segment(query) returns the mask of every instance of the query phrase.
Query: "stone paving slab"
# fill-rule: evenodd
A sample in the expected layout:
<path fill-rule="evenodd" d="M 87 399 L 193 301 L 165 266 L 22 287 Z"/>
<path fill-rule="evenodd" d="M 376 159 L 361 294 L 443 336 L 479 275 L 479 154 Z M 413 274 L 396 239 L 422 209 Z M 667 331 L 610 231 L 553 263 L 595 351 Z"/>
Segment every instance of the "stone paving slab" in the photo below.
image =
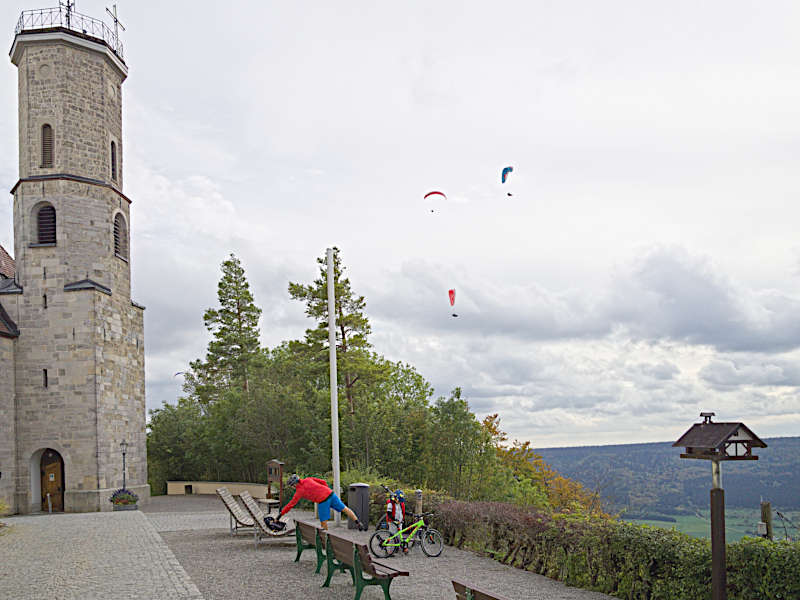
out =
<path fill-rule="evenodd" d="M 11 527 L 0 538 L 0 597 L 18 600 L 38 600 L 49 598 L 60 600 L 114 598 L 142 598 L 158 600 L 204 600 L 202 595 L 146 516 L 138 511 L 72 514 L 9 517 L 2 520 Z"/>

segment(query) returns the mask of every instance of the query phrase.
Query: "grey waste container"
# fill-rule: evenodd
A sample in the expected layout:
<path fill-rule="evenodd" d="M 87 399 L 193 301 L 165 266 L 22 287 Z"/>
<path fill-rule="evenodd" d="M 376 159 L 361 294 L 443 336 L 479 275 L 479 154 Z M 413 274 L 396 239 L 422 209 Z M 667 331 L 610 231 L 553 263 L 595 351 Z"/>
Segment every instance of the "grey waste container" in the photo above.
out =
<path fill-rule="evenodd" d="M 347 505 L 356 515 L 363 525 L 368 526 L 369 520 L 370 486 L 364 483 L 354 483 L 349 486 L 348 491 L 348 498 Z M 356 529 L 357 527 L 353 521 L 348 521 L 348 529 Z"/>

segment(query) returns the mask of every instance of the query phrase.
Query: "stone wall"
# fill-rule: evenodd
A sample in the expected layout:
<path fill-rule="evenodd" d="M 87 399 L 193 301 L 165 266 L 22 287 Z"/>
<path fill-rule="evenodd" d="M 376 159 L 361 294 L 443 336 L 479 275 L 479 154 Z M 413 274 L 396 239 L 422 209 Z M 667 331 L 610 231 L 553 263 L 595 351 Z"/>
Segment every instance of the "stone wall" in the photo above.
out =
<path fill-rule="evenodd" d="M 63 279 L 61 286 L 88 278 L 130 299 L 130 262 L 114 255 L 114 216 L 121 213 L 129 230 L 130 216 L 130 203 L 113 190 L 102 186 L 60 179 L 19 183 L 14 194 L 14 242 L 18 279 L 28 295 L 25 283 L 45 275 L 54 281 L 54 269 L 59 268 L 59 278 Z M 37 246 L 37 227 L 36 212 L 43 203 L 50 203 L 56 210 L 56 246 Z"/>
<path fill-rule="evenodd" d="M 20 178 L 43 174 L 64 173 L 76 174 L 106 182 L 111 182 L 110 143 L 113 139 L 117 144 L 118 170 L 118 184 L 122 187 L 121 148 L 121 84 L 125 77 L 109 60 L 104 53 L 77 46 L 63 40 L 25 41 L 18 64 L 19 74 L 18 82 L 19 97 L 26 100 L 19 103 L 19 152 Z M 41 167 L 41 131 L 44 124 L 52 125 L 54 137 L 54 162 L 52 168 Z"/>
<path fill-rule="evenodd" d="M 15 488 L 16 480 L 15 431 L 14 384 L 14 339 L 0 336 L 0 501 L 9 507 L 11 512 L 16 512 Z"/>

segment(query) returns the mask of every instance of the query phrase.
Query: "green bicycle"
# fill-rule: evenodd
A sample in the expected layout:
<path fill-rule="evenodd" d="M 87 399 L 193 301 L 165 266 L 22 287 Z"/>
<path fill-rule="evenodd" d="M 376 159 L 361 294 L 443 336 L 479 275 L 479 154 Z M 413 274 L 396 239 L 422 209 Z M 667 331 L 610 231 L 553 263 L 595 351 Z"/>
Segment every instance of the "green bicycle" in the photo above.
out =
<path fill-rule="evenodd" d="M 413 524 L 394 533 L 390 530 L 382 529 L 375 532 L 370 538 L 369 547 L 372 553 L 379 558 L 386 558 L 392 556 L 401 548 L 405 551 L 412 549 L 415 544 L 419 543 L 424 554 L 429 557 L 435 557 L 441 554 L 443 547 L 443 539 L 441 534 L 436 530 L 427 526 L 423 517 L 434 515 L 430 513 L 412 514 L 411 517 L 420 519 Z"/>

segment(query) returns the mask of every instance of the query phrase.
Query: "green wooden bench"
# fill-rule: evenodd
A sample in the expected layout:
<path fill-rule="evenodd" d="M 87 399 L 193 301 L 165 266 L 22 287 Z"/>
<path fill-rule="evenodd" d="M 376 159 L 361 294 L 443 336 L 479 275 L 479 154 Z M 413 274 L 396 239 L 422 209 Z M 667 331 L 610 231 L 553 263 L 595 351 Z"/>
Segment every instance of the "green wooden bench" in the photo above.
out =
<path fill-rule="evenodd" d="M 323 587 L 329 586 L 330 580 L 335 570 L 346 570 L 350 572 L 355 588 L 354 600 L 359 600 L 365 587 L 372 585 L 380 585 L 384 593 L 385 600 L 391 600 L 389 588 L 395 577 L 402 576 L 408 576 L 409 572 L 399 570 L 373 560 L 366 545 L 355 542 L 329 533 L 327 537 L 327 544 L 326 555 L 329 568 L 328 577 Z"/>
<path fill-rule="evenodd" d="M 294 562 L 298 562 L 304 549 L 315 549 L 317 563 L 315 573 L 319 573 L 322 565 L 326 559 L 325 548 L 327 532 L 319 527 L 311 523 L 302 521 L 296 521 L 296 527 L 297 555 Z"/>
<path fill-rule="evenodd" d="M 452 580 L 452 584 L 455 592 L 457 600 L 508 600 L 507 598 L 481 590 L 475 587 L 456 580 Z"/>

